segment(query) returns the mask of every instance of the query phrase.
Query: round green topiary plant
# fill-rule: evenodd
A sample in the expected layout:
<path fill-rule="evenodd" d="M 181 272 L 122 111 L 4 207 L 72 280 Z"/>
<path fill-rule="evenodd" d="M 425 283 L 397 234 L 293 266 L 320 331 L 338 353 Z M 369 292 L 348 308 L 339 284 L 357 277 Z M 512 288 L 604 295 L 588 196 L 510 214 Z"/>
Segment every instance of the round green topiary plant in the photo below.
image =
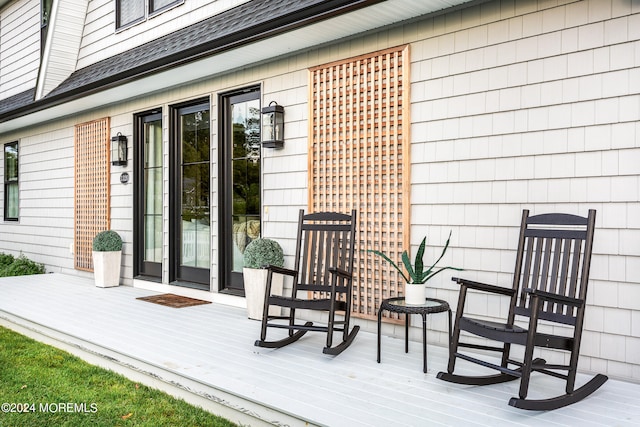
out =
<path fill-rule="evenodd" d="M 266 265 L 270 265 L 278 267 L 284 267 L 284 257 L 282 248 L 276 241 L 264 238 L 257 238 L 252 241 L 246 246 L 244 254 L 244 266 L 248 268 L 260 268 Z"/>
<path fill-rule="evenodd" d="M 108 230 L 98 233 L 94 238 L 92 247 L 94 252 L 101 252 L 118 251 L 122 250 L 122 240 L 118 233 L 112 230 Z"/>

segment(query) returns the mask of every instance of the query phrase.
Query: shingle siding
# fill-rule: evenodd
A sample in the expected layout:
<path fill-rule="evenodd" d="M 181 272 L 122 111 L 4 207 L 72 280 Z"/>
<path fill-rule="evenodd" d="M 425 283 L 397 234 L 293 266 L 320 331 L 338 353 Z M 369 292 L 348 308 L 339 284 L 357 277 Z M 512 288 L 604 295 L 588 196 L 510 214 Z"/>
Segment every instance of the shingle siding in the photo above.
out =
<path fill-rule="evenodd" d="M 496 280 L 508 287 L 512 265 L 513 239 L 495 241 L 498 230 L 516 227 L 520 209 L 527 207 L 536 212 L 563 211 L 584 214 L 588 208 L 598 208 L 598 216 L 587 322 L 588 337 L 583 344 L 584 368 L 605 366 L 611 373 L 639 377 L 632 353 L 639 351 L 637 333 L 632 331 L 635 291 L 640 275 L 636 237 L 626 212 L 638 210 L 640 186 L 638 168 L 633 166 L 638 154 L 639 87 L 635 82 L 640 64 L 637 57 L 638 36 L 629 23 L 637 21 L 638 12 L 631 4 L 614 1 L 586 1 L 537 9 L 535 2 L 519 2 L 527 11 L 525 15 L 501 13 L 502 20 L 488 24 L 487 37 L 467 19 L 470 29 L 462 26 L 452 33 L 438 34 L 413 44 L 413 110 L 413 142 L 424 147 L 412 151 L 424 153 L 414 167 L 413 208 L 425 215 L 413 215 L 414 230 L 425 226 L 438 241 L 451 228 L 455 236 L 450 258 L 462 264 L 471 278 Z M 447 300 L 455 300 L 457 291 L 442 276 L 433 284 Z M 482 315 L 487 315 L 487 302 L 480 298 L 471 307 Z M 475 34 L 473 48 L 469 44 L 471 31 Z M 501 12 L 508 2 L 498 2 Z M 427 194 L 421 201 L 416 194 Z"/>
<path fill-rule="evenodd" d="M 20 93 L 35 86 L 40 58 L 40 0 L 21 0 L 12 3 L 0 10 L 0 101 Z"/>

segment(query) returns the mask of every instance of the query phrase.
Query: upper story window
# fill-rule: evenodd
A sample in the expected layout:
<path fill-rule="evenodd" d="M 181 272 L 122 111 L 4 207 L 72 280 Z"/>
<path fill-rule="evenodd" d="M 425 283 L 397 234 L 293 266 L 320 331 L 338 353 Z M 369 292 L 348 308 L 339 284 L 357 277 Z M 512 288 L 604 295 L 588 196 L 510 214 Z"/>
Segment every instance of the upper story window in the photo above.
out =
<path fill-rule="evenodd" d="M 41 53 L 44 52 L 45 43 L 46 43 L 47 30 L 50 18 L 52 4 L 53 0 L 41 0 Z"/>
<path fill-rule="evenodd" d="M 183 3 L 185 0 L 116 0 L 116 28 L 120 28 L 142 21 L 151 16 L 175 5 Z"/>
<path fill-rule="evenodd" d="M 18 177 L 18 142 L 4 144 L 4 221 L 17 221 L 18 219 L 19 196 Z"/>

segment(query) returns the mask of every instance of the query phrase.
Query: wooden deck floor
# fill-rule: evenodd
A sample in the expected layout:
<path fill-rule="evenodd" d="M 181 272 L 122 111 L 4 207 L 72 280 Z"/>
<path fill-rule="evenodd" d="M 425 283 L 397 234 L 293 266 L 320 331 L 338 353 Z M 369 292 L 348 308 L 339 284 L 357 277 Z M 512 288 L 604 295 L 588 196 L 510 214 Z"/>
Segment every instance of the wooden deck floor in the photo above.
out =
<path fill-rule="evenodd" d="M 341 355 L 334 358 L 321 354 L 324 338 L 321 334 L 308 334 L 296 344 L 277 350 L 262 349 L 252 345 L 259 333 L 259 322 L 247 319 L 243 309 L 215 304 L 176 309 L 136 300 L 154 293 L 133 287 L 97 288 L 89 280 L 58 274 L 0 279 L 0 324 L 81 355 L 90 361 L 124 373 L 134 379 L 165 389 L 240 423 L 252 425 L 403 426 L 449 425 L 458 426 L 507 426 L 530 425 L 571 426 L 623 426 L 640 425 L 640 385 L 611 379 L 591 397 L 575 405 L 547 413 L 521 411 L 507 405 L 509 398 L 517 394 L 517 383 L 483 387 L 468 387 L 449 384 L 436 379 L 435 374 L 446 367 L 446 349 L 429 345 L 429 373 L 422 374 L 420 344 L 412 341 L 409 354 L 405 354 L 402 339 L 382 337 L 382 363 L 376 363 L 376 335 L 362 330 L 352 346 Z M 562 385 L 555 379 L 537 375 L 532 380 L 532 397 L 559 394 Z M 581 374 L 579 384 L 590 378 Z"/>

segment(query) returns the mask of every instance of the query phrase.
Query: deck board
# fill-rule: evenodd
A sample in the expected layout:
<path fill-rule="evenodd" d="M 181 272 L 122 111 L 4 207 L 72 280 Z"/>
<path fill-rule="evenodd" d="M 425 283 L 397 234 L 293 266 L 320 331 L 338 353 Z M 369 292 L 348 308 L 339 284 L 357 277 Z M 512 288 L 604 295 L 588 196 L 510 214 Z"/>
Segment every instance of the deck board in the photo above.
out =
<path fill-rule="evenodd" d="M 221 390 L 265 408 L 265 414 L 256 414 L 257 418 L 278 424 L 291 424 L 296 422 L 278 420 L 279 414 L 288 414 L 300 423 L 335 426 L 446 425 L 487 426 L 540 425 L 561 426 L 640 425 L 640 385 L 611 379 L 590 398 L 569 407 L 550 412 L 528 412 L 507 406 L 508 399 L 517 394 L 517 382 L 486 387 L 461 386 L 437 380 L 435 374 L 446 367 L 447 351 L 441 347 L 429 345 L 428 374 L 422 373 L 421 344 L 410 341 L 410 351 L 405 355 L 403 339 L 382 336 L 382 363 L 376 363 L 376 335 L 362 330 L 350 348 L 337 357 L 323 356 L 324 335 L 310 332 L 297 343 L 277 350 L 256 347 L 252 344 L 259 335 L 260 323 L 246 318 L 245 310 L 216 303 L 177 309 L 135 299 L 155 292 L 130 287 L 96 288 L 90 280 L 61 274 L 42 275 L 0 279 L 0 317 L 4 324 L 18 324 L 59 334 L 133 360 L 143 361 L 163 372 L 170 372 L 182 378 L 195 381 L 213 394 Z M 558 394 L 563 385 L 556 379 L 534 374 L 531 384 L 531 397 Z M 591 377 L 582 374 L 577 378 L 580 385 Z M 477 372 L 477 368 L 468 366 L 469 372 Z"/>

